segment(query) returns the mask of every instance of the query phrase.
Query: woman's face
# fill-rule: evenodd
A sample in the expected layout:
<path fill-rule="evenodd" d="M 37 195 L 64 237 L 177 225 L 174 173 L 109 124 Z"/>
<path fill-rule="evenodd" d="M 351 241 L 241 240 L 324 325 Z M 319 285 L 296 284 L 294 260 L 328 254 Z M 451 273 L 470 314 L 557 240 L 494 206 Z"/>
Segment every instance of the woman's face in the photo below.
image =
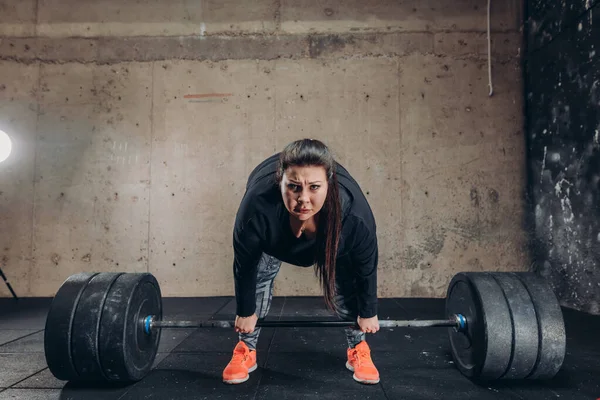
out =
<path fill-rule="evenodd" d="M 281 191 L 284 203 L 287 209 L 293 216 L 302 221 L 307 220 L 319 212 L 322 208 L 326 198 L 328 187 L 326 172 L 325 168 L 320 166 L 291 166 L 284 172 L 281 184 Z"/>

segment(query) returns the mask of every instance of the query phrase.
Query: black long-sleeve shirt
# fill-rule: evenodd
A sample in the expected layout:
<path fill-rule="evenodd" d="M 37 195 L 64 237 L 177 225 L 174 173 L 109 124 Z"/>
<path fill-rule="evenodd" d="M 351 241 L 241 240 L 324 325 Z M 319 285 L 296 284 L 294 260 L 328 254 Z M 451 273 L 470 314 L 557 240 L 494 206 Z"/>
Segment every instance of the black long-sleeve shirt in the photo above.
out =
<path fill-rule="evenodd" d="M 234 262 L 233 267 L 237 307 L 236 314 L 242 317 L 251 316 L 255 311 L 255 303 L 257 268 L 258 262 L 263 252 L 289 264 L 305 267 L 315 265 L 314 253 L 315 239 L 310 239 L 303 235 L 299 238 L 293 235 L 289 221 L 289 213 L 285 207 L 279 187 L 276 182 L 275 177 L 279 154 L 277 153 L 260 163 L 251 173 L 247 181 L 246 190 L 237 213 L 233 233 Z M 349 268 L 354 271 L 359 305 L 359 317 L 368 318 L 377 315 L 377 276 L 378 250 L 375 220 L 371 209 L 360 187 L 344 167 L 337 163 L 336 167 L 342 211 L 342 226 L 336 262 L 338 268 Z"/>

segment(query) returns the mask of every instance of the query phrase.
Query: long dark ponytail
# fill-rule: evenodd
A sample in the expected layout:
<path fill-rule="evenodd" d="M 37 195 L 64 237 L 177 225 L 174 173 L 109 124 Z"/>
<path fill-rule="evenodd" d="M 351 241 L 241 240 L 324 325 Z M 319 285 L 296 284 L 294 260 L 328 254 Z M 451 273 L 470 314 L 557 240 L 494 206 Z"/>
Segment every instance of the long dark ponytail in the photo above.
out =
<path fill-rule="evenodd" d="M 291 166 L 322 166 L 325 170 L 328 180 L 328 190 L 324 204 L 320 212 L 319 223 L 317 229 L 317 244 L 315 258 L 315 273 L 322 287 L 326 305 L 332 310 L 336 309 L 334 297 L 336 293 L 336 263 L 341 227 L 341 207 L 335 161 L 329 149 L 323 142 L 313 139 L 301 139 L 288 144 L 280 154 L 277 181 L 280 184 L 286 169 Z"/>

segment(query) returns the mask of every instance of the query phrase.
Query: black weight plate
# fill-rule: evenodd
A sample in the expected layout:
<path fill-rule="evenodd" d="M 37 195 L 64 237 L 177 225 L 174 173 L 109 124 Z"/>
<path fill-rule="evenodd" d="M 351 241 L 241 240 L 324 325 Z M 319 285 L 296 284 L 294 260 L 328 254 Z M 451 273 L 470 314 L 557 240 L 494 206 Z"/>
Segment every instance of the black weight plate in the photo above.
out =
<path fill-rule="evenodd" d="M 477 363 L 481 364 L 481 360 L 476 360 L 475 355 L 476 351 L 474 347 L 474 342 L 482 342 L 485 338 L 485 333 L 483 330 L 483 325 L 480 320 L 481 308 L 469 281 L 460 275 L 456 275 L 451 282 L 448 288 L 446 302 L 446 315 L 450 316 L 454 314 L 462 314 L 467 321 L 467 332 L 458 332 L 452 328 L 448 330 L 449 336 L 454 362 L 458 369 L 467 377 L 473 377 L 479 373 Z"/>
<path fill-rule="evenodd" d="M 468 377 L 480 380 L 494 380 L 500 378 L 509 366 L 513 336 L 509 308 L 501 289 L 495 279 L 489 273 L 469 272 L 463 272 L 454 276 L 448 288 L 446 311 L 448 315 L 460 313 L 466 317 L 469 328 L 466 340 L 463 333 L 457 332 L 453 328 L 449 329 L 449 336 L 454 360 L 461 373 Z M 468 338 L 471 346 L 465 349 L 464 345 Z"/>
<path fill-rule="evenodd" d="M 114 283 L 121 273 L 99 273 L 91 279 L 83 292 L 75 313 L 72 332 L 72 355 L 77 372 L 79 376 L 78 380 L 83 381 L 96 381 L 105 379 L 100 363 L 99 348 L 98 343 L 99 337 L 100 323 L 106 299 L 111 287 Z"/>
<path fill-rule="evenodd" d="M 151 369 L 157 352 L 160 339 L 161 329 L 155 329 L 149 336 L 144 332 L 143 325 L 144 318 L 152 314 L 162 320 L 162 299 L 159 285 L 154 276 L 148 273 L 133 273 L 123 275 L 113 285 L 106 302 L 101 323 L 100 342 L 101 362 L 108 380 L 115 382 L 133 382 L 141 380 Z"/>
<path fill-rule="evenodd" d="M 529 375 L 534 367 L 538 353 L 538 327 L 534 307 L 526 288 L 518 278 L 511 273 L 495 272 L 492 275 L 499 284 L 503 291 L 510 310 L 514 338 L 512 351 L 512 355 L 508 369 L 502 377 L 504 379 L 522 379 Z"/>
<path fill-rule="evenodd" d="M 530 295 L 535 308 L 539 329 L 538 333 L 539 343 L 538 359 L 532 373 L 527 377 L 530 379 L 549 379 L 555 376 L 560 369 L 563 363 L 566 351 L 566 335 L 562 310 L 553 290 L 544 279 L 532 273 L 526 272 L 515 273 L 524 284 Z"/>
<path fill-rule="evenodd" d="M 66 381 L 78 379 L 78 375 L 72 360 L 71 353 L 72 326 L 76 308 L 80 300 L 80 296 L 87 285 L 90 279 L 96 275 L 95 273 L 84 273 L 73 274 L 65 280 L 57 292 L 52 301 L 46 320 L 44 334 L 44 349 L 46 361 L 50 371 L 57 379 Z"/>

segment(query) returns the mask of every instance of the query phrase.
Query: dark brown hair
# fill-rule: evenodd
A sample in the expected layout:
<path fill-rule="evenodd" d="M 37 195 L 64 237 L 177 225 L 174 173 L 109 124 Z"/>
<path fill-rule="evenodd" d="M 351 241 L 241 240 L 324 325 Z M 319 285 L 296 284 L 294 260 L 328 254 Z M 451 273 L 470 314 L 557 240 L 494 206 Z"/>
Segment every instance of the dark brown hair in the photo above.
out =
<path fill-rule="evenodd" d="M 336 262 L 341 226 L 341 206 L 334 158 L 327 146 L 321 141 L 313 139 L 301 139 L 288 144 L 280 154 L 277 175 L 277 183 L 280 184 L 286 169 L 292 166 L 320 166 L 324 168 L 328 179 L 328 190 L 324 204 L 320 212 L 319 223 L 317 229 L 317 244 L 315 258 L 315 273 L 319 280 L 322 287 L 326 305 L 332 310 L 336 309 L 334 298 L 336 290 Z"/>

